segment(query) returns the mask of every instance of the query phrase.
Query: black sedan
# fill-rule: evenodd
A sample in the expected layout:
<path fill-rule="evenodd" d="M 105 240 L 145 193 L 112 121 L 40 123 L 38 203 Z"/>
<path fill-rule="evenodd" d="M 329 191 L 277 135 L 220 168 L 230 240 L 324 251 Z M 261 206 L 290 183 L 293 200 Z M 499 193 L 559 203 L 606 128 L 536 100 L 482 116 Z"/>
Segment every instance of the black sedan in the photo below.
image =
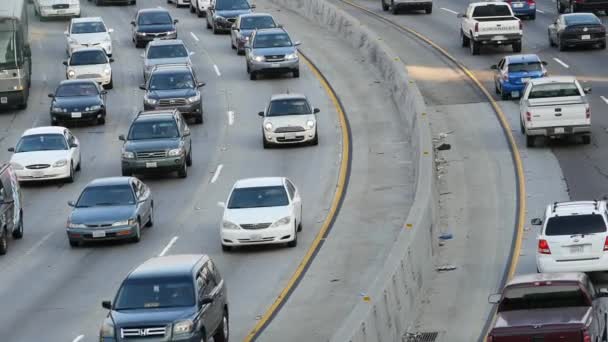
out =
<path fill-rule="evenodd" d="M 67 233 L 70 245 L 74 247 L 78 246 L 81 242 L 125 239 L 137 242 L 141 239 L 141 230 L 144 224 L 150 228 L 153 224 L 154 203 L 149 187 L 135 177 L 114 177 L 110 178 L 102 178 L 94 180 L 86 186 L 76 203 L 71 201 L 67 204 L 74 208 L 68 218 Z"/>
<path fill-rule="evenodd" d="M 550 46 L 558 46 L 560 51 L 564 51 L 568 46 L 581 46 L 579 45 L 593 46 L 597 45 L 602 49 L 606 49 L 606 29 L 597 16 L 592 13 L 571 13 L 559 15 L 553 24 L 549 25 L 548 30 L 548 37 Z"/>
<path fill-rule="evenodd" d="M 87 121 L 91 121 L 100 124 L 104 124 L 106 116 L 106 106 L 105 104 L 107 91 L 103 90 L 94 80 L 65 80 L 60 83 L 55 92 L 48 95 L 52 100 L 50 108 L 51 121 L 52 125 L 57 125 L 68 122 Z"/>
<path fill-rule="evenodd" d="M 131 23 L 132 27 L 133 41 L 137 47 L 144 47 L 150 41 L 157 39 L 177 39 L 177 29 L 175 25 L 178 21 L 177 19 L 174 20 L 166 9 L 158 8 L 148 8 L 139 10 L 135 18 Z"/>

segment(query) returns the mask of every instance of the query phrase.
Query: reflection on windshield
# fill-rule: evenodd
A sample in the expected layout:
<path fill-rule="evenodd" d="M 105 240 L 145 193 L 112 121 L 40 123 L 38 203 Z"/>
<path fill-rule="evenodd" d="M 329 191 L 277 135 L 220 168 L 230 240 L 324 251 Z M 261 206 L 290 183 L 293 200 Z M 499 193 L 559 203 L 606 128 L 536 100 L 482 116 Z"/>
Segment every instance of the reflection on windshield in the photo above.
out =
<path fill-rule="evenodd" d="M 102 186 L 95 186 L 86 188 L 81 195 L 76 205 L 78 208 L 98 206 L 134 205 L 135 203 L 134 196 L 131 187 L 126 184 L 124 185 Z"/>
<path fill-rule="evenodd" d="M 146 13 L 139 16 L 138 23 L 140 25 L 165 25 L 172 24 L 171 18 L 169 14 L 164 12 L 158 12 L 154 13 Z"/>
<path fill-rule="evenodd" d="M 94 21 L 96 22 L 88 22 L 74 23 L 72 26 L 72 34 L 78 34 L 95 33 L 106 32 L 106 29 L 103 23 L 98 21 Z"/>
<path fill-rule="evenodd" d="M 62 85 L 58 87 L 56 93 L 56 97 L 64 97 L 85 96 L 94 96 L 99 94 L 98 89 L 96 85 L 92 83 L 85 83 L 83 84 L 70 84 Z"/>
<path fill-rule="evenodd" d="M 509 71 L 512 72 L 520 72 L 527 71 L 525 72 L 538 71 L 542 71 L 541 63 L 539 62 L 530 62 L 526 63 L 513 63 L 509 64 Z"/>
<path fill-rule="evenodd" d="M 193 281 L 187 278 L 143 278 L 141 279 L 128 279 L 122 286 L 118 293 L 114 309 L 118 310 L 177 307 L 193 306 L 195 301 Z"/>
<path fill-rule="evenodd" d="M 307 101 L 303 99 L 290 99 L 288 100 L 275 100 L 271 102 L 268 112 L 267 116 L 277 116 L 288 115 L 311 114 L 311 111 Z"/>
<path fill-rule="evenodd" d="M 177 138 L 180 136 L 175 121 L 170 120 L 164 121 L 152 121 L 142 120 L 134 123 L 131 128 L 128 139 L 133 140 L 160 139 Z"/>
<path fill-rule="evenodd" d="M 16 50 L 15 45 L 15 32 L 0 32 L 0 68 L 16 68 L 17 66 Z"/>
<path fill-rule="evenodd" d="M 245 17 L 241 19 L 240 29 L 246 29 L 244 30 L 255 29 L 273 28 L 277 26 L 276 25 L 271 16 L 251 16 L 249 17 Z"/>
<path fill-rule="evenodd" d="M 72 66 L 85 65 L 89 65 L 104 64 L 108 63 L 107 56 L 103 50 L 92 50 L 88 51 L 74 51 L 70 59 L 70 65 Z"/>
<path fill-rule="evenodd" d="M 250 9 L 250 7 L 249 3 L 245 0 L 219 0 L 221 1 L 217 1 L 216 8 L 218 10 L 245 10 Z"/>
<path fill-rule="evenodd" d="M 148 59 L 167 58 L 174 58 L 187 57 L 188 55 L 186 48 L 180 44 L 173 45 L 169 45 L 155 46 L 149 48 L 147 57 Z"/>
<path fill-rule="evenodd" d="M 253 45 L 254 48 L 268 48 L 283 47 L 287 47 L 292 46 L 291 42 L 288 35 L 284 33 L 278 33 L 274 34 L 266 34 L 256 35 Z"/>
<path fill-rule="evenodd" d="M 289 201 L 285 190 L 283 186 L 268 186 L 266 187 L 240 188 L 234 190 L 227 206 L 230 209 L 238 209 L 251 208 L 266 207 L 285 206 L 289 204 Z"/>
<path fill-rule="evenodd" d="M 191 74 L 187 73 L 161 73 L 159 74 L 153 74 L 150 81 L 149 89 L 154 90 L 161 90 L 184 89 L 194 89 L 194 82 Z"/>
<path fill-rule="evenodd" d="M 39 151 L 62 150 L 67 150 L 68 148 L 67 144 L 63 135 L 61 134 L 40 134 L 38 135 L 31 135 L 22 137 L 16 147 L 16 153 L 29 152 Z"/>

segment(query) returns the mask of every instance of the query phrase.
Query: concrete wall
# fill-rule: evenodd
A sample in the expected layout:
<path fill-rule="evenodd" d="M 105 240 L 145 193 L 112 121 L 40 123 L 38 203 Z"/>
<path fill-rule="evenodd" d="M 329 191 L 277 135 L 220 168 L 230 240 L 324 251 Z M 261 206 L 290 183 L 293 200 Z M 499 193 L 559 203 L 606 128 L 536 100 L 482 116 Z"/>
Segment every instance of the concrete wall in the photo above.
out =
<path fill-rule="evenodd" d="M 407 132 L 403 132 L 404 138 L 410 140 L 416 154 L 417 165 L 415 201 L 404 224 L 403 230 L 391 250 L 386 263 L 369 289 L 364 289 L 368 293 L 337 329 L 331 341 L 377 342 L 400 341 L 416 317 L 418 299 L 429 285 L 433 269 L 434 228 L 438 215 L 434 168 L 433 148 L 428 117 L 425 112 L 425 104 L 417 87 L 410 79 L 403 64 L 381 39 L 373 32 L 361 25 L 359 21 L 325 0 L 270 0 L 274 3 L 297 13 L 337 34 L 360 52 L 372 64 L 377 68 L 392 96 L 403 118 L 409 127 Z"/>

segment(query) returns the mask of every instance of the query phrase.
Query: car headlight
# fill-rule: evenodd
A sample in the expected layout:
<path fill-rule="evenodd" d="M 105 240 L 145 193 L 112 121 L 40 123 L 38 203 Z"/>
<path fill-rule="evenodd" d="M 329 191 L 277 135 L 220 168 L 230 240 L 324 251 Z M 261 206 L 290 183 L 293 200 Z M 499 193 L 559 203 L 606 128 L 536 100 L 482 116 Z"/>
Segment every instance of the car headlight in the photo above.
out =
<path fill-rule="evenodd" d="M 68 109 L 54 106 L 52 109 L 52 111 L 57 112 L 64 112 L 64 113 L 68 111 L 66 110 Z"/>
<path fill-rule="evenodd" d="M 267 130 L 265 131 L 271 132 L 273 128 L 273 126 L 271 122 L 266 122 L 268 123 L 265 123 L 264 128 Z"/>
<path fill-rule="evenodd" d="M 174 324 L 173 327 L 173 334 L 184 334 L 191 333 L 193 329 L 194 325 L 192 320 L 183 320 L 185 321 L 180 321 Z"/>
<path fill-rule="evenodd" d="M 108 319 L 104 320 L 104 321 L 100 330 L 100 336 L 103 337 L 114 337 L 115 335 L 115 331 L 114 326 L 111 321 L 111 320 Z"/>
<path fill-rule="evenodd" d="M 86 106 L 85 111 L 95 111 L 101 109 L 101 105 L 92 105 L 94 106 L 87 107 Z"/>
<path fill-rule="evenodd" d="M 115 227 L 118 226 L 131 226 L 136 224 L 136 219 L 127 219 L 129 220 L 124 220 L 115 222 L 111 225 Z"/>
<path fill-rule="evenodd" d="M 67 159 L 62 159 L 58 161 L 56 161 L 53 165 L 53 167 L 62 167 L 66 165 L 67 165 Z"/>
<path fill-rule="evenodd" d="M 263 62 L 265 61 L 265 57 L 263 56 L 252 56 L 253 60 L 257 62 Z"/>
<path fill-rule="evenodd" d="M 136 32 L 136 34 L 142 36 L 146 36 L 146 33 L 144 32 Z"/>
<path fill-rule="evenodd" d="M 69 70 L 67 74 L 69 78 L 73 78 L 75 75 L 76 74 L 74 70 Z"/>
<path fill-rule="evenodd" d="M 159 101 L 156 99 L 150 98 L 146 96 L 144 96 L 144 99 L 145 103 L 152 105 L 157 105 L 155 104 Z"/>
<path fill-rule="evenodd" d="M 68 228 L 73 228 L 77 229 L 82 228 L 86 228 L 88 227 L 84 224 L 80 224 L 69 222 L 68 224 Z"/>
<path fill-rule="evenodd" d="M 168 30 L 167 35 L 173 35 L 177 33 L 177 31 L 175 30 L 171 30 L 173 31 L 169 31 Z"/>
<path fill-rule="evenodd" d="M 104 70 L 104 72 L 106 75 L 110 75 L 111 73 L 111 69 L 110 67 L 106 67 Z"/>
<path fill-rule="evenodd" d="M 289 224 L 291 220 L 291 218 L 290 216 L 286 216 L 275 222 L 269 227 L 275 227 Z"/>
<path fill-rule="evenodd" d="M 312 120 L 308 120 L 306 123 L 306 125 L 308 129 L 312 129 L 315 125 L 315 122 Z"/>
<path fill-rule="evenodd" d="M 294 60 L 298 58 L 298 56 L 297 52 L 296 52 L 289 54 L 285 55 L 285 59 L 288 60 Z"/>
<path fill-rule="evenodd" d="M 179 156 L 183 154 L 183 149 L 181 148 L 176 148 L 178 149 L 173 149 L 169 150 L 168 155 L 169 156 Z"/>
<path fill-rule="evenodd" d="M 223 229 L 232 230 L 240 229 L 240 227 L 236 224 L 232 222 L 225 220 L 222 223 L 222 227 Z"/>
<path fill-rule="evenodd" d="M 135 157 L 134 152 L 124 151 L 122 153 L 122 158 L 127 159 L 133 159 Z"/>
<path fill-rule="evenodd" d="M 187 98 L 187 101 L 190 103 L 195 103 L 199 101 L 200 101 L 201 96 L 199 95 L 201 94 L 197 94 L 197 95 Z"/>
<path fill-rule="evenodd" d="M 14 170 L 22 170 L 25 168 L 20 164 L 15 162 L 11 162 L 11 166 L 12 166 Z"/>

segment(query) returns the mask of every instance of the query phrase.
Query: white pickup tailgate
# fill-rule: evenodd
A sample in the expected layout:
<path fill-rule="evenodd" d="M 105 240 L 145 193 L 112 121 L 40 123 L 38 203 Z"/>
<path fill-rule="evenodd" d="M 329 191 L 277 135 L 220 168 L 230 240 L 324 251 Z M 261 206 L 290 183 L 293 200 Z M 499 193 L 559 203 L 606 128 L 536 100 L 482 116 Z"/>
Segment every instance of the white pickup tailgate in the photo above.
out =
<path fill-rule="evenodd" d="M 527 111 L 531 113 L 531 119 L 527 124 L 528 128 L 582 125 L 587 125 L 591 122 L 586 116 L 587 105 L 580 96 L 567 96 L 567 97 L 528 99 Z"/>
<path fill-rule="evenodd" d="M 497 35 L 512 34 L 516 34 L 520 33 L 520 27 L 519 20 L 515 18 L 503 18 L 505 19 L 497 18 L 494 20 L 488 21 L 478 18 L 478 35 Z"/>

